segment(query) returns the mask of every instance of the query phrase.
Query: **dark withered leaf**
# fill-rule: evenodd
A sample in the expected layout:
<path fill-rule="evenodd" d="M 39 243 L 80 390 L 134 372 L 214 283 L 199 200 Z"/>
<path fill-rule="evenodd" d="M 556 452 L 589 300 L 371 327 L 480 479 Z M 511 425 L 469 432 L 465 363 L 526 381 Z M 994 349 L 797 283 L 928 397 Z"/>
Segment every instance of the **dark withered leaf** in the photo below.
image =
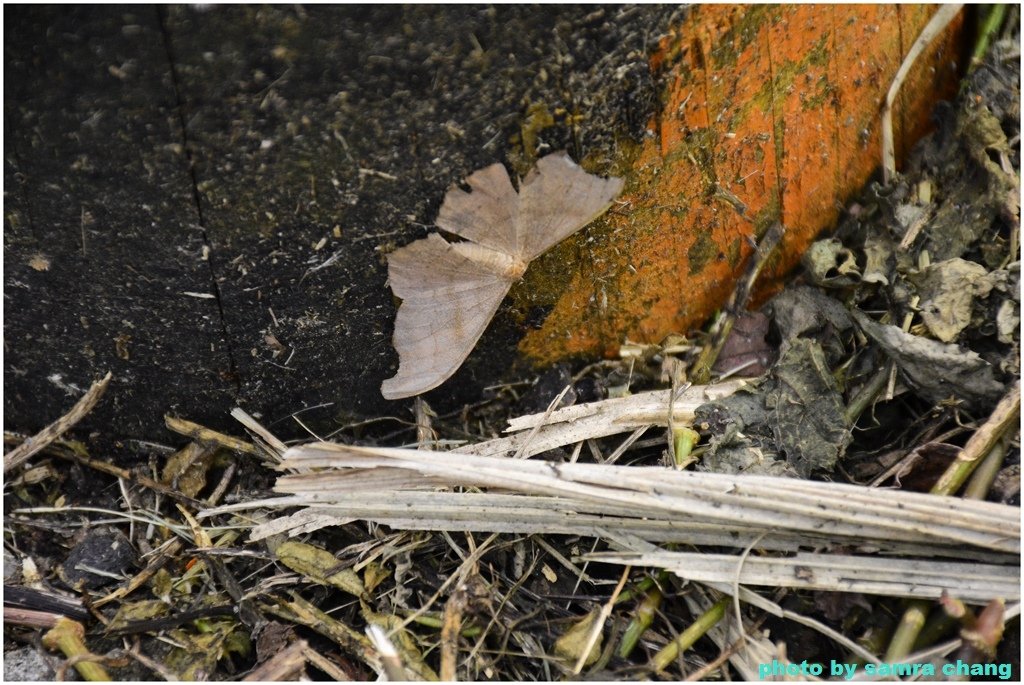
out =
<path fill-rule="evenodd" d="M 807 286 L 796 286 L 787 289 L 772 300 L 769 307 L 782 341 L 788 341 L 810 333 L 817 334 L 830 327 L 838 331 L 846 331 L 853 325 L 846 310 L 839 302 L 823 293 L 818 289 Z"/>
<path fill-rule="evenodd" d="M 767 370 L 775 355 L 775 348 L 765 340 L 768 333 L 769 318 L 761 312 L 743 312 L 738 317 L 712 369 L 719 373 L 726 373 L 734 369 L 742 368 L 741 376 L 759 376 Z"/>
<path fill-rule="evenodd" d="M 1001 216 L 1005 221 L 1019 225 L 1019 189 L 1012 176 L 1003 171 L 995 160 L 1002 154 L 1009 156 L 1010 152 L 1008 143 L 999 121 L 984 105 L 968 108 L 958 116 L 956 123 L 958 146 L 939 151 L 941 155 L 954 157 L 956 163 L 941 166 L 944 172 L 937 182 L 944 195 L 927 230 L 923 247 L 927 249 L 933 258 L 940 261 L 963 256 L 971 246 L 979 242 L 989 243 L 994 219 Z"/>
<path fill-rule="evenodd" d="M 831 471 L 851 441 L 851 433 L 846 424 L 845 409 L 840 392 L 825 359 L 821 346 L 815 340 L 799 339 L 792 342 L 773 370 L 773 387 L 765 394 L 765 404 L 770 413 L 777 445 L 786 455 L 788 462 L 804 477 L 817 470 Z"/>
<path fill-rule="evenodd" d="M 791 340 L 779 360 L 765 379 L 748 391 L 741 391 L 727 398 L 701 406 L 696 411 L 697 422 L 712 433 L 710 448 L 704 457 L 704 467 L 718 472 L 808 476 L 815 471 L 832 469 L 851 441 L 851 435 L 846 425 L 844 404 L 821 347 L 816 341 L 805 339 Z"/>
<path fill-rule="evenodd" d="M 820 289 L 807 286 L 789 287 L 773 299 L 768 306 L 781 340 L 780 351 L 784 353 L 792 341 L 801 337 L 809 337 L 818 341 L 826 352 L 826 358 L 832 363 L 838 363 L 846 353 L 840 334 L 854 326 L 847 311 L 838 301 L 823 293 Z"/>
<path fill-rule="evenodd" d="M 778 456 L 764 403 L 763 391 L 759 388 L 766 380 L 743 389 L 728 398 L 702 405 L 695 412 L 697 423 L 701 428 L 711 433 L 707 449 L 702 458 L 702 467 L 714 473 L 766 475 L 795 477 L 797 472 Z"/>
<path fill-rule="evenodd" d="M 786 461 L 778 457 L 777 453 L 765 449 L 756 445 L 737 430 L 723 436 L 712 438 L 708 449 L 703 458 L 704 468 L 714 473 L 760 475 L 782 477 L 797 477 L 797 473 Z"/>
<path fill-rule="evenodd" d="M 864 333 L 882 348 L 896 364 L 909 385 L 929 401 L 936 403 L 951 397 L 963 401 L 969 408 L 980 409 L 991 407 L 1004 393 L 1003 385 L 994 379 L 992 366 L 973 351 L 908 333 L 896 326 L 879 324 L 858 310 L 851 310 L 851 314 Z"/>

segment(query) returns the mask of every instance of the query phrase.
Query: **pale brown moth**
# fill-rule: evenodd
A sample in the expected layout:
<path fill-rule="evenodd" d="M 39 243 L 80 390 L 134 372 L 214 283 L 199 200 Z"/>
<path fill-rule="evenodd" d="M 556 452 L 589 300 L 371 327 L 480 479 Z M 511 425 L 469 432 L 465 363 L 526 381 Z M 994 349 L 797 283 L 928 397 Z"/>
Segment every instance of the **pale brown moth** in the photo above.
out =
<path fill-rule="evenodd" d="M 466 179 L 470 193 L 455 187 L 448 191 L 436 221 L 438 227 L 467 240 L 451 243 L 435 232 L 392 253 L 388 260 L 390 286 L 402 301 L 396 317 L 393 342 L 400 359 L 397 375 L 384 381 L 380 389 L 387 400 L 419 395 L 440 385 L 458 369 L 476 344 L 513 283 L 521 278 L 531 261 L 602 214 L 624 187 L 622 178 L 603 178 L 583 172 L 563 151 L 541 158 L 521 183 L 517 194 L 504 166 L 498 163 L 475 172 Z"/>

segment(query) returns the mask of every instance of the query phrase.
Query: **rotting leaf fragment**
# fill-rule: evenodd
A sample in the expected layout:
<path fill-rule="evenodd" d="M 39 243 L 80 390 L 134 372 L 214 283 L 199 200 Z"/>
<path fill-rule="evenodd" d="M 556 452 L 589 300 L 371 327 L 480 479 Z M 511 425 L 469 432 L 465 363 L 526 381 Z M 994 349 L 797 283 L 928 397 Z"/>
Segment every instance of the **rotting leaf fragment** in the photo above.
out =
<path fill-rule="evenodd" d="M 910 384 L 931 402 L 939 402 L 951 396 L 963 401 L 972 408 L 993 406 L 1003 392 L 1003 385 L 995 379 L 992 366 L 975 352 L 908 333 L 895 326 L 879 324 L 858 310 L 852 309 L 851 315 L 863 332 L 883 349 L 888 356 L 894 361 Z"/>
<path fill-rule="evenodd" d="M 959 258 L 933 263 L 918 274 L 916 280 L 921 300 L 920 306 L 922 319 L 929 330 L 936 338 L 945 343 L 952 342 L 971 322 L 972 307 L 975 299 L 987 297 L 996 281 L 982 265 Z"/>
<path fill-rule="evenodd" d="M 465 180 L 472 192 L 454 188 L 447 193 L 436 222 L 439 228 L 467 239 L 452 244 L 436 233 L 396 251 L 389 257 L 389 281 L 395 294 L 403 300 L 397 314 L 393 342 L 401 360 L 397 375 L 384 381 L 381 388 L 384 398 L 397 399 L 418 395 L 440 385 L 456 371 L 475 346 L 512 284 L 522 276 L 530 262 L 601 215 L 623 188 L 622 178 L 602 178 L 586 173 L 562 151 L 540 159 L 515 192 L 505 167 L 497 163 L 474 173 Z"/>

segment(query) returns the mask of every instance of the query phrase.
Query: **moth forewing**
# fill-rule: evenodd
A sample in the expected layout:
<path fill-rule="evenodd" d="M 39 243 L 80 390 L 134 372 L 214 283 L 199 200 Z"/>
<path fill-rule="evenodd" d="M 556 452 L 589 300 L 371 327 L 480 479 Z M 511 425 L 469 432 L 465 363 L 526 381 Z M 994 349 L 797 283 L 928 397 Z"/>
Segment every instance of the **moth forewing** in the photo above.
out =
<path fill-rule="evenodd" d="M 518 204 L 518 197 L 504 166 L 499 163 L 475 172 L 465 180 L 472 192 L 466 192 L 456 187 L 448 191 L 435 222 L 439 228 L 489 248 L 508 254 L 516 254 L 516 239 Z"/>
<path fill-rule="evenodd" d="M 512 283 L 522 277 L 529 262 L 600 215 L 622 189 L 622 179 L 604 179 L 586 173 L 562 152 L 541 159 L 516 194 L 504 166 L 497 164 L 478 171 L 467 178 L 471 193 L 455 188 L 449 191 L 437 217 L 437 226 L 469 240 L 450 243 L 436 233 L 396 251 L 389 258 L 389 281 L 395 294 L 403 299 L 396 318 L 393 341 L 400 358 L 398 374 L 382 383 L 382 394 L 389 400 L 417 395 L 439 385 L 457 370 L 480 338 Z"/>

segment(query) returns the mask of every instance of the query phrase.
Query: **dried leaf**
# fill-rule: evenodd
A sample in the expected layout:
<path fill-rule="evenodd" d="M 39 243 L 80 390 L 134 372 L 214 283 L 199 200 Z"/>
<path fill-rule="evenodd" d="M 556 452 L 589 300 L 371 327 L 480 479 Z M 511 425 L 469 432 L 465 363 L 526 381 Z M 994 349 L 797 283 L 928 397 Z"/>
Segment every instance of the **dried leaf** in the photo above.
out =
<path fill-rule="evenodd" d="M 48 271 L 51 266 L 51 261 L 46 255 L 40 254 L 33 254 L 28 261 L 28 266 L 37 271 Z"/>
<path fill-rule="evenodd" d="M 991 239 L 994 219 L 1001 216 L 1010 225 L 1019 225 L 1019 184 L 1013 176 L 1004 172 L 996 161 L 1001 153 L 1008 154 L 1009 147 L 999 119 L 988 106 L 969 106 L 955 118 L 955 131 L 948 145 L 953 143 L 957 164 L 945 163 L 950 170 L 939 176 L 938 181 L 943 192 L 934 217 L 929 223 L 923 246 L 936 262 L 963 256 L 972 245 L 989 246 L 998 244 Z M 943 162 L 935 164 L 943 169 Z"/>
<path fill-rule="evenodd" d="M 758 376 L 766 372 L 775 355 L 775 347 L 766 341 L 770 319 L 765 314 L 758 312 L 742 312 L 737 318 L 729 336 L 726 340 L 713 367 L 716 372 L 725 373 L 735 369 L 742 369 L 741 376 Z"/>
<path fill-rule="evenodd" d="M 352 569 L 346 568 L 335 570 L 339 565 L 338 560 L 327 551 L 314 546 L 289 540 L 277 547 L 275 554 L 283 565 L 319 583 L 336 587 L 356 596 L 361 596 L 364 592 L 363 583 Z"/>
<path fill-rule="evenodd" d="M 553 648 L 554 654 L 572 663 L 578 661 L 589 642 L 590 635 L 595 626 L 595 622 L 601 617 L 600 609 L 595 609 L 574 624 L 560 637 L 556 641 Z M 583 666 L 590 666 L 600 657 L 603 640 L 603 634 L 599 634 L 586 656 Z"/>
<path fill-rule="evenodd" d="M 207 475 L 214 462 L 215 451 L 196 442 L 190 442 L 186 446 L 169 457 L 161 475 L 161 482 L 165 485 L 173 488 L 189 497 L 195 497 L 207 485 Z"/>
<path fill-rule="evenodd" d="M 855 257 L 851 251 L 836 239 L 824 239 L 811 244 L 803 256 L 801 260 L 809 278 L 812 282 L 823 287 L 847 287 L 855 284 L 860 277 Z"/>
<path fill-rule="evenodd" d="M 866 237 L 864 247 L 865 265 L 861 279 L 863 283 L 878 283 L 884 285 L 890 285 L 889 277 L 895 260 L 892 242 L 887 236 L 873 234 Z"/>
<path fill-rule="evenodd" d="M 952 396 L 972 407 L 990 407 L 999 399 L 1004 390 L 1003 385 L 995 380 L 991 364 L 972 351 L 907 333 L 895 326 L 879 324 L 857 310 L 850 310 L 853 318 L 868 337 L 874 340 L 897 365 L 908 382 L 923 396 L 930 401 L 937 403 Z"/>
<path fill-rule="evenodd" d="M 395 294 L 403 300 L 395 320 L 394 344 L 401 358 L 397 375 L 383 382 L 381 392 L 389 400 L 425 393 L 448 379 L 469 355 L 513 283 L 522 277 L 529 262 L 603 213 L 624 186 L 620 178 L 603 179 L 583 171 L 563 152 L 542 158 L 524 180 L 517 195 L 503 165 L 498 163 L 476 172 L 465 180 L 472 192 L 454 188 L 449 191 L 438 215 L 437 226 L 468 240 L 451 244 L 436 233 L 396 251 L 389 257 L 389 280 Z"/>
<path fill-rule="evenodd" d="M 922 301 L 920 305 L 922 318 L 931 333 L 942 342 L 951 342 L 970 324 L 974 297 L 987 297 L 994 284 L 988 276 L 988 270 L 979 264 L 958 258 L 932 264 L 922 272 L 916 280 Z"/>
<path fill-rule="evenodd" d="M 717 472 L 807 476 L 817 470 L 831 471 L 852 439 L 844 417 L 845 408 L 821 346 L 814 340 L 792 338 L 767 377 L 751 389 L 702 406 L 696 410 L 697 421 L 704 424 L 711 433 L 710 448 L 704 455 L 704 466 Z M 785 462 L 775 457 L 784 456 Z"/>
<path fill-rule="evenodd" d="M 1014 334 L 1020 329 L 1020 317 L 1019 304 L 1011 299 L 1008 299 L 1003 301 L 999 308 L 996 316 L 997 332 L 997 338 L 999 342 L 1007 344 L 1012 344 L 1014 340 Z"/>
<path fill-rule="evenodd" d="M 124 603 L 118 609 L 114 617 L 107 626 L 107 631 L 115 631 L 127 627 L 131 622 L 140 621 L 162 617 L 168 615 L 169 607 L 167 603 L 158 599 Z"/>
<path fill-rule="evenodd" d="M 245 654 L 248 650 L 246 636 L 235 629 L 241 624 L 225 621 L 217 621 L 205 623 L 204 632 L 193 632 L 182 629 L 170 631 L 167 635 L 179 646 L 172 649 L 166 657 L 164 663 L 171 670 L 183 681 L 209 680 L 216 671 L 218 661 L 233 652 Z"/>
<path fill-rule="evenodd" d="M 833 337 L 828 331 L 846 331 L 853 325 L 846 310 L 841 304 L 818 289 L 807 286 L 793 286 L 785 290 L 770 302 L 770 311 L 782 341 L 781 348 L 786 349 L 790 341 L 798 337 L 812 337 L 820 341 L 827 337 Z"/>

